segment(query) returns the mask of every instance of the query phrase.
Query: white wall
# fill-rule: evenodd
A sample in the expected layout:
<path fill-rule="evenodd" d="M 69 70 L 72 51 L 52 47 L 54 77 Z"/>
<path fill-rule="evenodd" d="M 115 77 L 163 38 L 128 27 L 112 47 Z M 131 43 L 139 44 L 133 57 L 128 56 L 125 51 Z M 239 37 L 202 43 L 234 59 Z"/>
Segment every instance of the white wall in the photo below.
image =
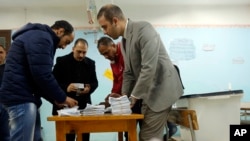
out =
<path fill-rule="evenodd" d="M 37 8 L 31 9 L 33 8 L 27 9 L 14 8 L 8 9 L 0 9 L 0 16 L 1 20 L 0 29 L 15 29 L 20 27 L 28 22 L 37 22 L 46 24 L 51 25 L 55 22 L 54 21 L 62 19 L 67 20 L 72 23 L 73 26 L 77 27 L 81 26 L 82 27 L 89 26 L 88 24 L 87 26 L 86 16 L 86 12 L 83 8 L 79 7 L 68 7 L 66 8 Z"/>
<path fill-rule="evenodd" d="M 245 25 L 250 24 L 250 20 L 249 16 L 250 10 L 250 6 L 191 6 L 145 6 L 131 5 L 129 6 L 121 6 L 124 12 L 127 17 L 133 20 L 146 20 L 157 26 L 178 25 L 236 25 Z M 64 19 L 69 21 L 77 28 L 90 28 L 94 26 L 88 24 L 86 8 L 81 5 L 78 7 L 64 7 L 42 8 L 29 8 L 25 9 L 19 8 L 0 8 L 0 29 L 14 29 L 18 28 L 23 25 L 27 22 L 38 22 L 47 24 L 51 25 L 55 20 Z"/>
<path fill-rule="evenodd" d="M 151 6 L 147 7 L 131 7 L 128 9 L 135 9 L 133 10 L 128 10 L 124 11 L 127 15 L 133 19 L 139 19 L 143 20 L 145 19 L 149 21 L 155 25 L 170 25 L 174 24 L 187 25 L 192 24 L 196 25 L 205 24 L 205 25 L 210 24 L 220 24 L 224 25 L 235 24 L 249 24 L 250 22 L 249 14 L 250 8 L 249 6 L 173 6 L 169 7 L 165 6 L 154 7 Z"/>

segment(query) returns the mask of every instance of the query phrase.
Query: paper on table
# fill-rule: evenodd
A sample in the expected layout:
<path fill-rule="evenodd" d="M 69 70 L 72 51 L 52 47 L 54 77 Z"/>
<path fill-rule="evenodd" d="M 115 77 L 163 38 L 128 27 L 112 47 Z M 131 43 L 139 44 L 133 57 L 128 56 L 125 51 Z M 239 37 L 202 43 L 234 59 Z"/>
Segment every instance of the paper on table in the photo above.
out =
<path fill-rule="evenodd" d="M 86 115 L 100 115 L 104 114 L 105 108 L 105 106 L 103 105 L 95 105 L 87 104 L 86 108 L 81 111 L 81 114 Z"/>
<path fill-rule="evenodd" d="M 80 116 L 81 115 L 79 110 L 78 109 L 79 106 L 75 106 L 71 108 L 68 108 L 68 107 L 57 111 L 59 116 Z"/>
<path fill-rule="evenodd" d="M 109 97 L 109 102 L 111 106 L 112 109 L 111 110 L 112 113 L 115 114 L 131 114 L 132 112 L 130 107 L 130 103 L 128 97 L 124 95 L 125 96 L 117 97 L 119 98 Z"/>

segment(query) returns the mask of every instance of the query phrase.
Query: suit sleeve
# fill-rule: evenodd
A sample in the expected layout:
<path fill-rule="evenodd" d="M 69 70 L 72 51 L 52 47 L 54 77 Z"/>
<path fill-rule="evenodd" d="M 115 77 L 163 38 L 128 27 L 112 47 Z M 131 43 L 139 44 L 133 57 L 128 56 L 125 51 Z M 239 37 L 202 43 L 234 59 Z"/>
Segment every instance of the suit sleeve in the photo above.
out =
<path fill-rule="evenodd" d="M 140 99 L 145 97 L 145 96 L 148 92 L 150 87 L 151 87 L 156 72 L 158 61 L 160 46 L 159 36 L 153 26 L 147 23 L 144 23 L 144 25 L 138 28 L 138 38 L 135 44 L 135 48 L 136 46 L 138 51 L 136 54 L 140 54 L 141 61 L 140 64 L 140 71 L 136 82 L 131 93 L 131 95 L 135 96 L 135 97 Z M 132 77 L 127 77 L 130 78 Z"/>

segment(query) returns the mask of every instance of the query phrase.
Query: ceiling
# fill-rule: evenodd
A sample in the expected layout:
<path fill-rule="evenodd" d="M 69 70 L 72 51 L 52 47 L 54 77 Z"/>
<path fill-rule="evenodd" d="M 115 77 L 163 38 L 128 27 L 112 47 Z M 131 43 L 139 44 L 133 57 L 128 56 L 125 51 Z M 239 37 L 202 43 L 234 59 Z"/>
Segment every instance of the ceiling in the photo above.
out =
<path fill-rule="evenodd" d="M 113 3 L 119 5 L 146 5 L 150 6 L 151 5 L 250 5 L 250 0 L 95 0 L 96 3 Z M 87 0 L 14 0 L 0 0 L 0 7 L 5 8 L 27 8 L 46 7 L 72 7 L 78 6 L 85 5 Z"/>

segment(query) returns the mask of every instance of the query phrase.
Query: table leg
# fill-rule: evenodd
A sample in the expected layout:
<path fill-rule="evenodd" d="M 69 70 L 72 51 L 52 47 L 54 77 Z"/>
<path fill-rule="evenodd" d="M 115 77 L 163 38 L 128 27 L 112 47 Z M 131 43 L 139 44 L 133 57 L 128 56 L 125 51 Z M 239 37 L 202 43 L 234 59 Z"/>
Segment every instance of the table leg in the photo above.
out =
<path fill-rule="evenodd" d="M 80 132 L 75 133 L 77 134 L 77 141 L 82 141 L 82 133 Z"/>
<path fill-rule="evenodd" d="M 56 127 L 56 141 L 66 141 L 65 137 L 66 133 L 64 129 L 64 122 L 57 122 L 55 123 Z"/>
<path fill-rule="evenodd" d="M 128 131 L 128 135 L 129 141 L 137 141 L 137 129 L 136 131 L 137 127 L 136 120 L 129 120 L 131 121 L 127 121 L 129 122 Z"/>

